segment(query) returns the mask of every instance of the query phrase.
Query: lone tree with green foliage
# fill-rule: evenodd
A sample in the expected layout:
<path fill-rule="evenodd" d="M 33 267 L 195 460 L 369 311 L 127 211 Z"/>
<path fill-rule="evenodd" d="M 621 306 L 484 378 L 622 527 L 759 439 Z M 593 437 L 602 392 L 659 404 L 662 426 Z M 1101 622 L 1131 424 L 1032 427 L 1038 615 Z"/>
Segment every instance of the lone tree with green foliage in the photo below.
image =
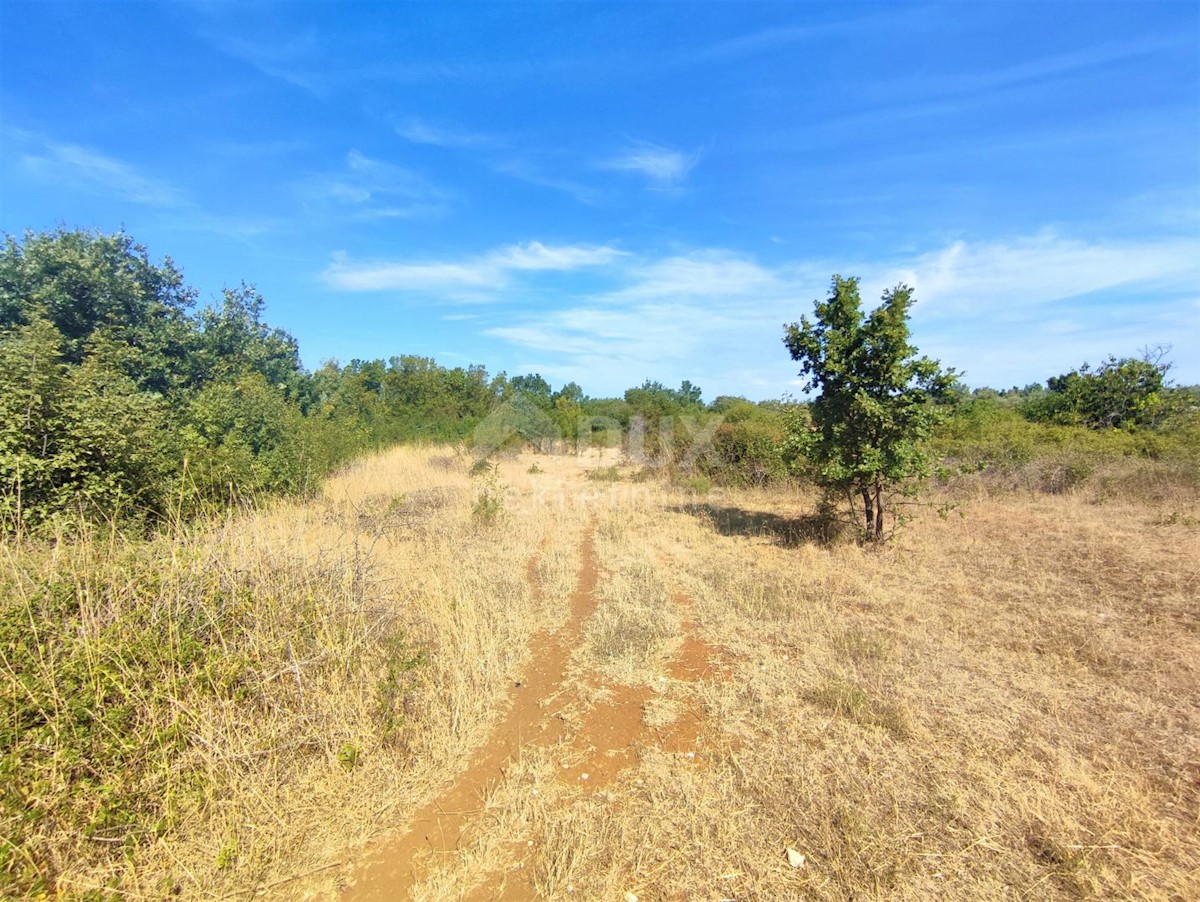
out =
<path fill-rule="evenodd" d="M 801 323 L 785 326 L 784 342 L 793 359 L 802 363 L 800 375 L 809 377 L 804 389 L 820 391 L 811 405 L 811 426 L 793 433 L 790 443 L 811 462 L 816 479 L 830 494 L 845 494 L 854 510 L 861 498 L 864 533 L 870 541 L 884 538 L 884 516 L 889 494 L 915 478 L 927 475 L 928 459 L 923 447 L 931 429 L 945 413 L 938 405 L 951 399 L 951 387 L 957 374 L 952 370 L 943 371 L 938 361 L 916 355 L 918 350 L 909 343 L 908 315 L 914 300 L 912 290 L 903 284 L 884 292 L 881 305 L 865 317 L 862 311 L 857 278 L 832 278 L 832 294 L 827 300 L 815 302 L 815 323 L 803 316 Z"/>

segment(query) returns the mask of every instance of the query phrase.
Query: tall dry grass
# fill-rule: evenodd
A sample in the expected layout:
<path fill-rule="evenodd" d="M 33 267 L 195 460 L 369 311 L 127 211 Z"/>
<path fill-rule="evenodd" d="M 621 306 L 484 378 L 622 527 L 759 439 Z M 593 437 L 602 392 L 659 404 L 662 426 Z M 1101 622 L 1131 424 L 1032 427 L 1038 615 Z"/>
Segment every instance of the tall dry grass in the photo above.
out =
<path fill-rule="evenodd" d="M 925 898 L 1194 898 L 1200 891 L 1200 693 L 1200 529 L 1195 495 L 1178 486 L 1152 501 L 1127 493 L 989 491 L 944 518 L 926 511 L 885 549 L 817 541 L 812 526 L 817 499 L 794 493 L 630 494 L 630 486 L 614 482 L 594 498 L 602 573 L 597 609 L 573 664 L 580 698 L 569 719 L 585 734 L 588 708 L 628 685 L 654 688 L 640 713 L 649 726 L 698 703 L 703 717 L 695 759 L 680 755 L 653 730 L 636 732 L 633 765 L 598 792 L 562 778 L 577 749 L 570 741 L 530 750 L 485 805 L 471 842 L 413 894 L 415 898 L 620 898 L 627 892 L 644 899 Z M 721 657 L 722 667 L 689 684 L 668 678 L 669 660 L 680 644 L 683 617 L 671 597 L 677 589 L 691 598 L 689 628 Z M 789 847 L 804 856 L 798 868 L 784 854 Z"/>
<path fill-rule="evenodd" d="M 99 533 L 4 549 L 0 684 L 4 688 L 3 877 L 8 896 L 52 889 L 68 897 L 334 896 L 368 837 L 403 827 L 410 811 L 436 797 L 483 743 L 528 659 L 529 638 L 562 622 L 580 571 L 580 539 L 591 522 L 598 561 L 594 602 L 551 708 L 562 728 L 523 749 L 479 809 L 462 845 L 411 891 L 414 898 L 644 899 L 1193 898 L 1200 894 L 1200 507 L 1189 482 L 1137 471 L 1155 493 L 1101 472 L 1059 492 L 963 480 L 940 490 L 961 506 L 940 518 L 931 506 L 882 549 L 834 540 L 804 490 L 714 490 L 641 481 L 611 456 L 580 460 L 542 455 L 502 461 L 486 483 L 448 450 L 406 448 L 364 460 L 329 482 L 322 499 L 233 516 L 145 543 Z M 615 764 L 604 785 L 588 785 L 579 770 L 598 760 Z M 482 495 L 501 499 L 496 515 L 479 516 Z M 698 648 L 713 667 L 679 667 Z M 542 591 L 529 587 L 530 560 Z"/>
<path fill-rule="evenodd" d="M 510 676 L 519 670 L 529 636 L 561 615 L 553 606 L 535 604 L 525 578 L 526 562 L 544 542 L 539 567 L 551 596 L 568 589 L 575 549 L 569 512 L 543 519 L 507 519 L 502 528 L 480 524 L 471 516 L 474 486 L 463 462 L 441 450 L 405 448 L 364 460 L 328 482 L 323 497 L 203 523 L 148 542 L 84 531 L 43 545 L 5 544 L 0 627 L 0 685 L 3 689 L 2 893 L 209 898 L 266 887 L 290 895 L 294 876 L 345 860 L 346 851 L 448 780 L 485 733 Z"/>

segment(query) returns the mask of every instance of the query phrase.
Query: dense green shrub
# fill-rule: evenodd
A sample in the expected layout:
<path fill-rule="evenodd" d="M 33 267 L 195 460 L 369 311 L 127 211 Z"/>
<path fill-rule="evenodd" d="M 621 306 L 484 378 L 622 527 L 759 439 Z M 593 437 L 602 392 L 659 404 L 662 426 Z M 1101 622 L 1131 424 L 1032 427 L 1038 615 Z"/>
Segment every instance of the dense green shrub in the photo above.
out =
<path fill-rule="evenodd" d="M 1080 423 L 1073 425 L 1028 420 L 1021 410 L 996 398 L 979 397 L 961 402 L 954 415 L 934 432 L 933 447 L 949 472 L 981 474 L 987 483 L 1001 489 L 1019 488 L 1058 494 L 1095 482 L 1102 493 L 1160 494 L 1170 486 L 1186 489 L 1200 488 L 1200 415 L 1177 416 L 1157 428 L 1092 429 Z"/>
<path fill-rule="evenodd" d="M 713 437 L 713 454 L 706 469 L 711 476 L 723 484 L 760 486 L 778 482 L 788 477 L 789 469 L 784 457 L 784 442 L 787 433 L 783 416 L 775 415 L 758 419 L 727 420 L 718 426 Z"/>
<path fill-rule="evenodd" d="M 168 417 L 161 395 L 141 390 L 116 364 L 109 340 L 88 341 L 88 352 L 79 365 L 66 364 L 62 350 L 65 339 L 51 321 L 38 315 L 0 335 L 0 522 L 7 531 L 22 523 L 36 524 L 67 511 L 108 514 L 119 513 L 141 517 L 163 513 L 161 487 L 172 471 L 172 460 L 162 441 Z"/>
<path fill-rule="evenodd" d="M 1156 359 L 1149 355 L 1141 359 L 1110 357 L 1093 371 L 1087 363 L 1077 370 L 1048 379 L 1045 391 L 1029 396 L 1020 407 L 1024 415 L 1031 420 L 1066 425 L 1081 424 L 1093 429 L 1108 428 L 1131 428 L 1157 425 L 1170 408 L 1166 378 L 1170 365 L 1161 361 L 1161 352 Z"/>
<path fill-rule="evenodd" d="M 195 296 L 169 258 L 158 266 L 124 232 L 112 236 L 60 229 L 56 232 L 7 238 L 0 252 L 0 529 L 39 528 L 62 516 L 153 522 L 197 501 L 227 501 L 253 492 L 300 491 L 313 473 L 303 453 L 302 409 L 309 390 L 293 338 L 262 322 L 263 300 L 251 286 L 225 292 L 222 307 L 190 315 Z"/>

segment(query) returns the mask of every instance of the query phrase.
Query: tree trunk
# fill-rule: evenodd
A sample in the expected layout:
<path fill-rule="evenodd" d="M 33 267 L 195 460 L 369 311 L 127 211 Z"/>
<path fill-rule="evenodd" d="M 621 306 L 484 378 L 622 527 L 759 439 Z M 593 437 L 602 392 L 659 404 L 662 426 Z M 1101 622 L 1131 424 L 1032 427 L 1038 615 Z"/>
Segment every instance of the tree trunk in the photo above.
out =
<path fill-rule="evenodd" d="M 860 490 L 864 505 L 865 525 L 865 533 L 868 540 L 872 539 L 875 522 L 874 505 L 872 493 L 870 487 L 865 487 Z"/>
<path fill-rule="evenodd" d="M 882 483 L 877 481 L 875 485 L 875 539 L 880 540 L 883 535 L 884 503 L 882 492 L 883 487 Z"/>

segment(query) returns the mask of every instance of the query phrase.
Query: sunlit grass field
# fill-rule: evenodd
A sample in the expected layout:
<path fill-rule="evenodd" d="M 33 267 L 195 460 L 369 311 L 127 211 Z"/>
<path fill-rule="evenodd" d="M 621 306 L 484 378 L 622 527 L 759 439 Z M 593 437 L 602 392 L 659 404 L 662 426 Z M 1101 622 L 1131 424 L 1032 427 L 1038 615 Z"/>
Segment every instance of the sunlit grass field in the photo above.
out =
<path fill-rule="evenodd" d="M 542 704 L 555 729 L 532 737 L 484 786 L 452 851 L 421 853 L 402 889 L 414 898 L 684 899 L 1193 898 L 1200 894 L 1200 513 L 1193 480 L 1101 469 L 1060 487 L 984 474 L 947 480 L 888 545 L 866 548 L 816 523 L 817 496 L 801 488 L 727 489 L 641 478 L 610 451 L 575 456 L 519 455 L 472 476 L 470 458 L 445 447 L 406 447 L 362 460 L 329 481 L 321 497 L 226 515 L 146 541 L 93 529 L 1 546 L 0 893 L 11 897 L 165 898 L 384 896 L 366 862 L 402 838 L 413 810 L 436 801 L 489 744 L 545 637 L 557 635 L 570 654 Z M 578 629 L 569 628 L 569 600 L 586 591 L 592 607 Z"/>

